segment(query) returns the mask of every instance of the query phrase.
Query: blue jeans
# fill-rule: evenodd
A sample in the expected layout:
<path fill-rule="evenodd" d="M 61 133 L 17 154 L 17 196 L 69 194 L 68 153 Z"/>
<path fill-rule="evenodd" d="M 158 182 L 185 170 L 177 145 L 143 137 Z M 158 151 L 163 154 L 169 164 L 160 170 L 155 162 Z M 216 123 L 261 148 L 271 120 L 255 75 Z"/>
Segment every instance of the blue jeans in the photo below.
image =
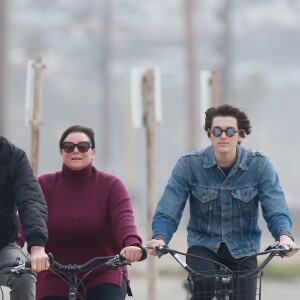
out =
<path fill-rule="evenodd" d="M 15 244 L 17 243 L 12 243 L 0 249 L 0 286 L 5 286 L 11 288 L 10 295 L 10 300 L 31 300 L 35 299 L 36 291 L 36 277 L 33 273 L 29 272 L 18 274 L 11 273 L 8 271 L 12 268 L 8 267 L 16 262 L 17 258 L 19 258 L 23 261 L 27 259 L 26 255 L 20 247 Z"/>

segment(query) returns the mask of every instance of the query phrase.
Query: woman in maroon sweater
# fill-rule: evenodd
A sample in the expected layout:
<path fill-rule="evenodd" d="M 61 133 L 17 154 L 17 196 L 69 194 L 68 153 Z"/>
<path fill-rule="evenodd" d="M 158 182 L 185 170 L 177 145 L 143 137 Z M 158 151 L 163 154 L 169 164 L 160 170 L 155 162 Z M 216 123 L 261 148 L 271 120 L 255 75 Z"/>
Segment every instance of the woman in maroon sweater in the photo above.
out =
<path fill-rule="evenodd" d="M 45 252 L 51 252 L 56 260 L 62 264 L 81 264 L 92 258 L 99 256 L 109 256 L 119 253 L 129 262 L 139 261 L 144 255 L 141 246 L 142 242 L 136 230 L 130 197 L 123 183 L 116 177 L 98 170 L 92 166 L 92 160 L 96 152 L 95 147 L 94 132 L 89 128 L 78 126 L 70 126 L 62 135 L 59 144 L 63 163 L 62 170 L 58 172 L 39 176 L 39 181 L 46 199 L 48 207 L 48 223 L 49 237 Z M 124 300 L 127 294 L 132 295 L 128 283 L 128 274 L 125 266 L 118 270 L 111 270 L 103 268 L 98 269 L 84 278 L 83 282 L 86 292 L 85 299 L 95 299 Z M 37 283 L 37 299 L 50 300 L 56 300 L 67 299 L 69 286 L 55 274 L 49 270 L 39 273 Z"/>

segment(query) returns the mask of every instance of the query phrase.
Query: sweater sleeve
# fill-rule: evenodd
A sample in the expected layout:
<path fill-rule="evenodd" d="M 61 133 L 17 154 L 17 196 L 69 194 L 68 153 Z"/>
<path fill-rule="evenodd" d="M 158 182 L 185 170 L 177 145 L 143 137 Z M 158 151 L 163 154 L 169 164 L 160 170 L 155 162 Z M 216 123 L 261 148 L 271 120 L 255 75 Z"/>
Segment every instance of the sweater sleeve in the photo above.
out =
<path fill-rule="evenodd" d="M 115 234 L 120 242 L 121 246 L 124 247 L 132 245 L 142 246 L 142 240 L 138 234 L 137 229 L 134 222 L 134 216 L 130 197 L 128 192 L 126 188 L 122 182 L 117 178 L 116 178 L 111 188 L 109 196 L 109 208 L 113 230 Z"/>

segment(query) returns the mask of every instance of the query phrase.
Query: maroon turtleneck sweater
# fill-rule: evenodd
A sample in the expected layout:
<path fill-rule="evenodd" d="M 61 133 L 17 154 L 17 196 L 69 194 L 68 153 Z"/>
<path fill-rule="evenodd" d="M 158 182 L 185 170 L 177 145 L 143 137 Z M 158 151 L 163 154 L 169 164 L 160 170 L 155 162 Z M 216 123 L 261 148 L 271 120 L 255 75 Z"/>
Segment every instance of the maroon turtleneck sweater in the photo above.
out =
<path fill-rule="evenodd" d="M 81 264 L 92 258 L 99 256 L 108 256 L 118 254 L 123 247 L 131 245 L 141 245 L 141 239 L 134 224 L 134 218 L 129 194 L 120 179 L 112 175 L 96 170 L 91 164 L 81 171 L 73 171 L 63 165 L 62 171 L 40 176 L 39 180 L 48 205 L 48 224 L 49 236 L 46 248 L 46 253 L 51 252 L 55 260 L 62 264 Z M 67 296 L 69 287 L 64 281 L 50 271 L 44 271 L 38 274 L 37 289 L 37 299 L 48 296 Z M 121 270 L 109 270 L 101 268 L 86 277 L 83 282 L 86 290 L 100 283 L 111 283 L 121 286 L 123 272 L 128 276 L 126 267 Z"/>

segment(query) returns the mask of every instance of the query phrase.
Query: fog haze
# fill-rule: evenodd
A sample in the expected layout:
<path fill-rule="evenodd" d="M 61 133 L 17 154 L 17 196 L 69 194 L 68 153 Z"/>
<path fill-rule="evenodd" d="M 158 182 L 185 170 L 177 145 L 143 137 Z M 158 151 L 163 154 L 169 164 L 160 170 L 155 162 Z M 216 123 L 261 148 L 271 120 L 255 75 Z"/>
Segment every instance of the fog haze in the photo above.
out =
<path fill-rule="evenodd" d="M 178 157 L 188 151 L 188 130 L 186 46 L 184 11 L 184 1 L 174 0 L 162 0 L 140 1 L 135 0 L 87 1 L 50 1 L 10 0 L 8 4 L 7 27 L 7 87 L 4 106 L 5 117 L 4 135 L 26 150 L 30 157 L 31 128 L 24 125 L 24 108 L 27 61 L 39 53 L 44 57 L 46 68 L 43 73 L 42 120 L 40 145 L 39 174 L 59 170 L 62 164 L 58 149 L 58 142 L 62 131 L 70 125 L 80 124 L 92 127 L 96 133 L 97 156 L 94 162 L 95 167 L 119 176 L 128 187 L 133 198 L 138 224 L 145 225 L 146 173 L 145 128 L 134 129 L 131 125 L 130 104 L 130 69 L 141 66 L 156 66 L 161 70 L 163 122 L 156 130 L 156 192 L 158 201 Z M 227 99 L 221 101 L 243 107 L 250 117 L 253 127 L 252 134 L 244 140 L 243 145 L 266 153 L 271 159 L 279 175 L 293 213 L 298 217 L 299 203 L 299 138 L 296 134 L 299 120 L 300 70 L 300 1 L 245 1 L 231 1 L 229 49 L 225 49 L 226 25 L 223 17 L 224 1 L 195 1 L 194 15 L 195 19 L 195 45 L 197 70 L 229 70 Z M 206 138 L 202 124 L 197 123 L 198 147 L 202 147 Z M 226 60 L 225 51 L 230 51 L 230 61 Z M 104 147 L 108 153 L 103 155 Z"/>

